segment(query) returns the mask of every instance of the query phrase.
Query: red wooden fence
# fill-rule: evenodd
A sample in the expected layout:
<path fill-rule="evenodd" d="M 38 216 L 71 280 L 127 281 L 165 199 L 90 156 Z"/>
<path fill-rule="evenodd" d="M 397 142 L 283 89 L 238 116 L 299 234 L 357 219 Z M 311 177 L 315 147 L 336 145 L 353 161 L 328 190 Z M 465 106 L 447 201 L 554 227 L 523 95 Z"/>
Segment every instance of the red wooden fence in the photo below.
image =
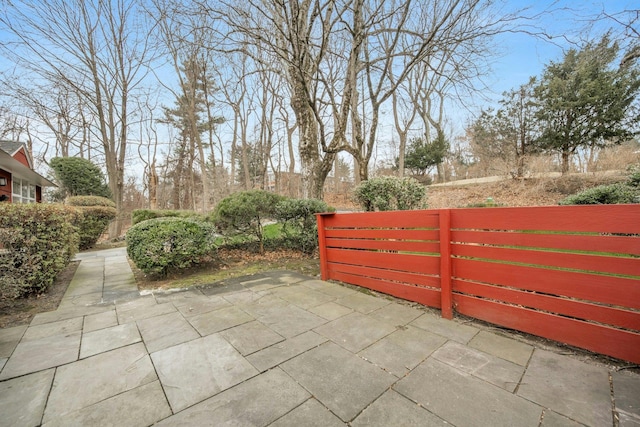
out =
<path fill-rule="evenodd" d="M 489 208 L 325 214 L 317 215 L 322 277 L 357 285 L 441 309 L 443 317 L 450 318 L 454 312 L 640 364 L 640 205 L 600 205 L 596 206 L 561 206 L 514 208 Z"/>

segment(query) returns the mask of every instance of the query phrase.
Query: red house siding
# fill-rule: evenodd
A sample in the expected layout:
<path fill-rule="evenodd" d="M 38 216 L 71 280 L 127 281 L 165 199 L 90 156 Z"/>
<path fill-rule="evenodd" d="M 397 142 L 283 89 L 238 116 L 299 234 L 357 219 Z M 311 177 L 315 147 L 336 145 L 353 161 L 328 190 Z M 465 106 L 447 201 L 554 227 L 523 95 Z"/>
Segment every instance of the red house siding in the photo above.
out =
<path fill-rule="evenodd" d="M 31 168 L 31 166 L 28 159 L 25 151 L 24 148 L 20 148 L 12 157 L 24 165 L 30 168 Z"/>

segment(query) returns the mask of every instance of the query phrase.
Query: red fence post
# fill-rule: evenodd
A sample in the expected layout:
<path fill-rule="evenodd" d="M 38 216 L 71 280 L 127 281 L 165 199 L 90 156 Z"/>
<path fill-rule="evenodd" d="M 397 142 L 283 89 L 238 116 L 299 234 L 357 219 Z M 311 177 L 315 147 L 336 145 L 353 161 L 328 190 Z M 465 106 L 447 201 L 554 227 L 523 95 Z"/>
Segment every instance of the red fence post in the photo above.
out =
<path fill-rule="evenodd" d="M 329 278 L 328 265 L 327 261 L 326 244 L 325 221 L 325 216 L 332 215 L 335 213 L 332 212 L 328 213 L 316 213 L 317 222 L 318 236 L 319 252 L 320 262 L 321 280 L 328 280 Z"/>
<path fill-rule="evenodd" d="M 453 315 L 452 308 L 451 264 L 451 244 L 450 209 L 439 209 L 439 229 L 440 251 L 440 277 L 441 287 L 441 316 L 447 319 L 452 319 Z"/>

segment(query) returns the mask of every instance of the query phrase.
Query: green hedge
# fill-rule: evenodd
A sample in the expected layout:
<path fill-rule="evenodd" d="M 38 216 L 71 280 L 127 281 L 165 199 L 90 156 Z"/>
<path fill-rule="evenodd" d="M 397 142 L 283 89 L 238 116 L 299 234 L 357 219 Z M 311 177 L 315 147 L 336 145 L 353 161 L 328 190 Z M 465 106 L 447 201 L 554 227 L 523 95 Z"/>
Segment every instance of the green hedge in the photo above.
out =
<path fill-rule="evenodd" d="M 68 198 L 66 203 L 77 208 L 83 213 L 83 217 L 78 223 L 80 241 L 79 246 L 80 250 L 88 249 L 94 246 L 102 234 L 106 231 L 109 224 L 116 216 L 116 211 L 114 202 L 106 198 L 98 196 L 75 196 Z"/>
<path fill-rule="evenodd" d="M 287 199 L 277 203 L 275 211 L 275 218 L 284 225 L 282 229 L 285 236 L 284 243 L 288 248 L 297 250 L 307 253 L 313 253 L 318 246 L 318 242 L 316 213 L 329 212 L 335 211 L 335 209 L 327 205 L 324 201 L 313 199 Z"/>
<path fill-rule="evenodd" d="M 603 185 L 591 188 L 576 194 L 567 197 L 559 202 L 560 205 L 572 205 L 595 204 L 620 204 L 639 203 L 640 191 L 638 188 L 624 183 L 614 183 L 616 184 Z"/>
<path fill-rule="evenodd" d="M 426 208 L 426 188 L 413 178 L 401 178 L 390 176 L 383 176 L 370 179 L 359 184 L 354 191 L 354 197 L 356 202 L 360 204 L 365 211 L 377 211 L 406 210 Z"/>
<path fill-rule="evenodd" d="M 130 259 L 143 271 L 148 274 L 165 275 L 169 272 L 189 267 L 200 262 L 214 251 L 214 228 L 212 224 L 183 218 L 157 218 L 141 222 L 131 227 L 126 234 L 127 250 Z"/>
<path fill-rule="evenodd" d="M 132 225 L 151 219 L 171 217 L 186 218 L 190 218 L 200 220 L 206 219 L 201 215 L 193 211 L 179 210 L 139 209 L 132 212 Z"/>
<path fill-rule="evenodd" d="M 29 294 L 40 294 L 53 283 L 58 273 L 66 267 L 78 249 L 79 236 L 75 225 L 82 217 L 82 213 L 74 208 L 61 205 L 31 204 L 17 204 L 1 203 L 0 208 L 0 243 L 3 248 L 0 252 L 0 298 L 16 298 Z"/>

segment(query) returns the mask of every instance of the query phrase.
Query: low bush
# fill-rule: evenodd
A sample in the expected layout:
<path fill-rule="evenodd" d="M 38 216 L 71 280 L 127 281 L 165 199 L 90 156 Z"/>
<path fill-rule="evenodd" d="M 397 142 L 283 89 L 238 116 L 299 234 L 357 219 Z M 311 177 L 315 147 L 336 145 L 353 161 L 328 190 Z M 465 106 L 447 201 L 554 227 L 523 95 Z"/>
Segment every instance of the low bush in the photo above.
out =
<path fill-rule="evenodd" d="M 560 205 L 573 205 L 596 204 L 620 204 L 639 203 L 640 192 L 638 188 L 630 186 L 625 183 L 614 183 L 616 184 L 603 185 L 591 188 L 567 197 L 559 202 Z"/>
<path fill-rule="evenodd" d="M 158 218 L 141 222 L 131 227 L 126 233 L 127 253 L 136 266 L 146 273 L 166 276 L 167 272 L 183 269 L 199 263 L 215 250 L 214 242 L 215 232 L 214 227 L 210 224 L 205 222 L 182 218 Z"/>
<path fill-rule="evenodd" d="M 32 204 L 17 204 L 1 203 L 0 208 L 0 266 L 0 298 L 16 298 L 30 294 L 40 294 L 53 283 L 58 273 L 64 269 L 78 250 L 79 239 L 77 229 L 74 225 L 82 218 L 82 213 L 74 208 L 62 205 Z"/>
<path fill-rule="evenodd" d="M 150 219 L 170 217 L 186 218 L 190 218 L 200 220 L 206 219 L 201 215 L 193 211 L 179 210 L 171 210 L 149 209 L 140 209 L 132 211 L 132 226 L 140 222 Z"/>
<path fill-rule="evenodd" d="M 361 205 L 365 211 L 375 211 L 406 210 L 426 208 L 425 196 L 426 194 L 426 188 L 413 178 L 402 178 L 386 176 L 369 179 L 363 182 L 355 188 L 354 195 L 356 202 Z"/>
<path fill-rule="evenodd" d="M 106 231 L 110 221 L 114 219 L 116 215 L 115 203 L 105 197 L 93 196 L 74 196 L 68 198 L 66 204 L 73 206 L 82 211 L 83 217 L 78 223 L 80 241 L 78 249 L 83 250 L 93 247 L 102 234 Z"/>
<path fill-rule="evenodd" d="M 283 224 L 282 230 L 284 235 L 282 242 L 287 248 L 301 251 L 305 253 L 312 253 L 318 246 L 317 223 L 315 214 L 317 213 L 334 211 L 335 209 L 327 205 L 324 201 L 313 199 L 287 199 L 277 203 L 275 211 L 275 218 Z"/>
<path fill-rule="evenodd" d="M 235 234 L 245 234 L 257 238 L 260 248 L 260 253 L 264 252 L 264 243 L 263 226 L 269 219 L 274 219 L 276 206 L 284 197 L 273 193 L 262 190 L 252 190 L 235 193 L 221 200 L 212 213 L 211 218 L 218 229 L 227 236 L 231 236 Z"/>

